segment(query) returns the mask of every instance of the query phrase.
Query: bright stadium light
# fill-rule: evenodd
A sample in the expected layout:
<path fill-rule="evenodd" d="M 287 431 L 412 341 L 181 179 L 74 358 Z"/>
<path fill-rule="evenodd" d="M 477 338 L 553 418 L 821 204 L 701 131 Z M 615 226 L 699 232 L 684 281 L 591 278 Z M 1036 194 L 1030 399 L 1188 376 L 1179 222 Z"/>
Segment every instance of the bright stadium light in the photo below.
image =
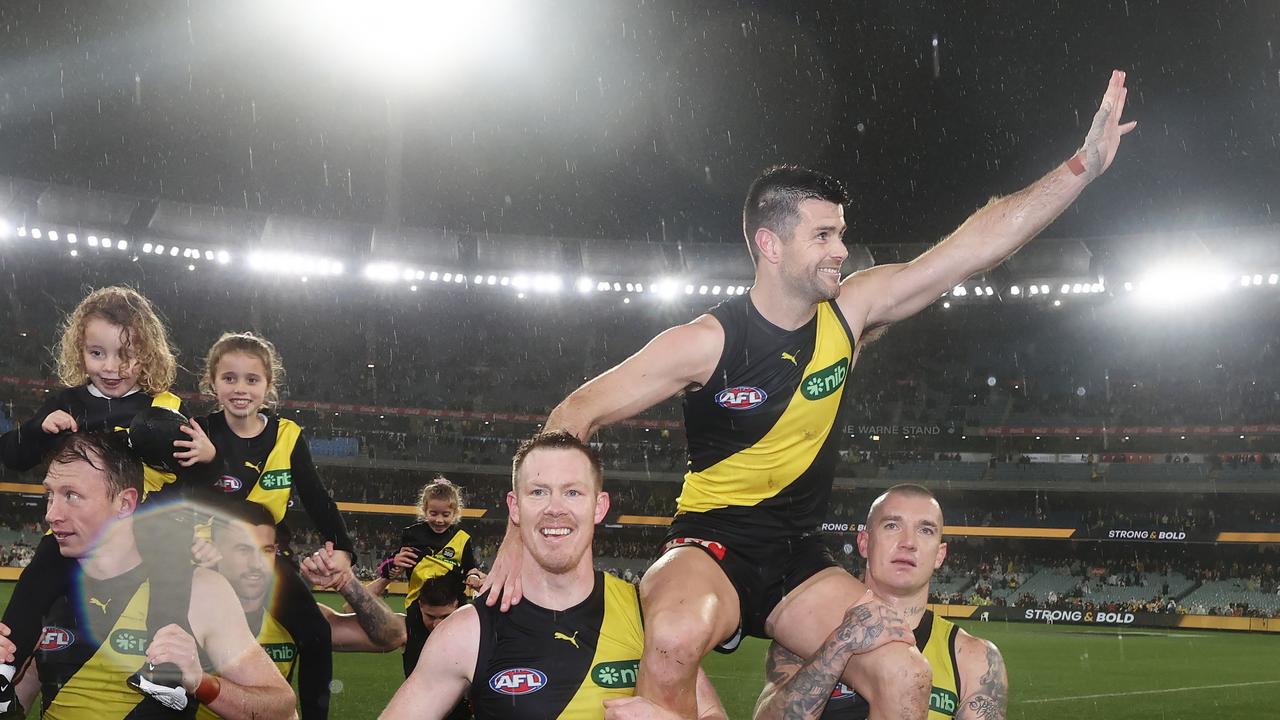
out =
<path fill-rule="evenodd" d="M 383 262 L 377 262 L 366 265 L 363 271 L 363 276 L 367 279 L 376 282 L 381 282 L 386 283 L 393 282 L 401 276 L 401 269 L 395 264 Z"/>
<path fill-rule="evenodd" d="M 1040 287 L 1040 293 L 1045 295 L 1049 294 L 1050 290 L 1049 285 L 1043 283 Z"/>
<path fill-rule="evenodd" d="M 31 237 L 34 239 L 42 239 L 43 233 L 41 229 L 37 227 L 33 227 L 30 231 Z"/>
<path fill-rule="evenodd" d="M 95 236 L 89 236 L 87 239 L 87 244 L 91 247 L 98 247 L 99 245 L 98 238 Z"/>
<path fill-rule="evenodd" d="M 60 237 L 59 233 L 55 230 L 50 230 L 47 235 L 49 240 L 52 242 L 58 241 Z"/>
<path fill-rule="evenodd" d="M 13 232 L 13 228 L 8 220 L 4 218 L 0 218 L 0 238 L 7 237 Z"/>
<path fill-rule="evenodd" d="M 609 282 L 605 281 L 600 281 L 596 286 L 596 290 L 600 292 L 605 292 L 610 290 L 611 286 Z"/>
<path fill-rule="evenodd" d="M 1280 280 L 1280 275 L 1274 273 L 1269 275 L 1268 280 L 1268 284 L 1272 285 L 1276 285 Z"/>
<path fill-rule="evenodd" d="M 128 249 L 129 245 L 128 240 L 120 240 L 116 246 L 119 251 L 124 251 Z M 104 247 L 110 247 L 111 238 L 103 238 L 102 242 Z"/>
<path fill-rule="evenodd" d="M 1012 296 L 1021 296 L 1021 290 L 1020 286 L 1016 285 L 1012 285 L 1009 290 L 1009 291 Z"/>
<path fill-rule="evenodd" d="M 1037 285 L 1032 285 L 1029 290 L 1029 294 L 1034 296 L 1040 294 L 1040 287 Z"/>
<path fill-rule="evenodd" d="M 685 294 L 690 295 L 694 293 L 695 289 L 692 284 L 687 284 L 685 287 Z"/>
<path fill-rule="evenodd" d="M 19 237 L 27 237 L 28 231 L 25 226 L 18 226 L 16 233 Z"/>
<path fill-rule="evenodd" d="M 219 250 L 216 255 L 217 263 L 225 265 L 230 262 L 230 254 L 225 250 Z"/>
<path fill-rule="evenodd" d="M 142 249 L 144 253 L 151 253 L 153 249 L 152 243 L 148 242 L 143 244 Z"/>
<path fill-rule="evenodd" d="M 1218 269 L 1203 264 L 1175 263 L 1156 268 L 1141 278 L 1135 285 L 1135 297 L 1144 304 L 1150 306 L 1175 307 L 1206 298 L 1222 294 L 1230 287 L 1230 276 Z"/>
<path fill-rule="evenodd" d="M 578 292 L 583 294 L 588 293 L 592 290 L 593 286 L 591 278 L 585 277 L 579 277 L 575 285 Z"/>

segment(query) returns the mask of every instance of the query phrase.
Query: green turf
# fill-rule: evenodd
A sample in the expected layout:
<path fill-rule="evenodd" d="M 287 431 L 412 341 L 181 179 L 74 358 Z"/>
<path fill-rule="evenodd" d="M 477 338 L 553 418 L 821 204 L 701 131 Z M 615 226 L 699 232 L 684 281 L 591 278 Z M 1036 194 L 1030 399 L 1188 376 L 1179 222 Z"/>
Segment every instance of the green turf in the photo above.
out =
<path fill-rule="evenodd" d="M 1011 691 L 1010 720 L 1068 717 L 1084 717 L 1094 720 L 1251 720 L 1280 717 L 1280 638 L 1253 634 L 1171 630 L 1102 631 L 1063 625 L 1053 626 L 965 621 L 962 626 L 1000 646 L 1009 667 Z M 375 719 L 402 680 L 400 655 L 392 653 L 383 655 L 337 654 L 334 661 L 334 691 L 331 717 L 346 720 Z M 748 639 L 734 655 L 712 655 L 704 664 L 732 718 L 748 718 L 762 683 L 764 642 Z M 7 604 L 12 583 L 0 583 L 0 603 Z M 321 599 L 331 604 L 338 598 L 324 595 Z"/>

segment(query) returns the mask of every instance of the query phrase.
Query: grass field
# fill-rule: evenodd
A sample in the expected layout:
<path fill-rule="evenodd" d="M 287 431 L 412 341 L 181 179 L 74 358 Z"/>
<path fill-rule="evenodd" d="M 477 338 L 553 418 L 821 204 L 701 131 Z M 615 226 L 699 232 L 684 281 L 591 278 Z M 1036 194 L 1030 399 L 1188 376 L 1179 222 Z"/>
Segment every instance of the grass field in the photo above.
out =
<path fill-rule="evenodd" d="M 1092 720 L 1253 720 L 1280 718 L 1280 637 L 1221 632 L 1150 630 L 1101 631 L 1064 625 L 1049 625 L 966 622 L 964 628 L 999 645 L 1009 668 L 1011 696 L 1008 718 L 1016 720 L 1083 716 Z M 334 662 L 334 689 L 331 717 L 337 720 L 375 718 L 403 679 L 398 653 L 382 655 L 338 654 Z M 705 666 L 733 719 L 748 718 L 762 684 L 764 641 L 748 640 L 736 654 L 708 657 Z M 0 583 L 0 604 L 7 604 L 12 583 Z"/>

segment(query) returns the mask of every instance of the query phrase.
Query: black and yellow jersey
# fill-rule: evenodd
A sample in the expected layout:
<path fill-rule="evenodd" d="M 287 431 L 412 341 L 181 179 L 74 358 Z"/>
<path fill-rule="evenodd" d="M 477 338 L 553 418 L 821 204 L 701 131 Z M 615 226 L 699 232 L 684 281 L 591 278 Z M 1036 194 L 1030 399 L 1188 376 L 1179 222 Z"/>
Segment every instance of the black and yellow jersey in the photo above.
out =
<path fill-rule="evenodd" d="M 45 419 L 55 411 L 63 411 L 75 418 L 78 429 L 87 432 L 127 431 L 135 415 L 149 407 L 156 406 L 168 408 L 189 417 L 189 410 L 178 396 L 165 391 L 154 396 L 138 391 L 120 398 L 103 397 L 87 384 L 62 390 L 47 400 L 31 419 L 0 437 L 0 461 L 11 470 L 24 471 L 36 467 L 61 439 L 63 435 L 44 433 L 41 427 Z M 176 476 L 145 466 L 144 471 L 144 488 L 146 492 L 153 492 L 172 482 Z"/>
<path fill-rule="evenodd" d="M 538 607 L 526 599 L 505 613 L 478 600 L 473 604 L 480 620 L 480 642 L 469 697 L 475 717 L 482 720 L 512 719 L 533 720 L 602 718 L 604 700 L 633 695 L 643 644 L 643 627 L 636 587 L 606 573 L 596 572 L 592 594 L 577 606 L 558 612 Z"/>
<path fill-rule="evenodd" d="M 127 685 L 125 680 L 143 665 L 148 642 L 147 619 L 150 602 L 150 582 L 146 579 L 144 568 L 140 566 L 110 580 L 96 580 L 81 573 L 75 590 L 59 599 L 47 615 L 36 658 L 42 688 L 43 718 L 50 720 L 116 720 L 189 718 L 194 716 L 196 702 L 190 702 L 184 711 L 171 710 Z"/>
<path fill-rule="evenodd" d="M 354 553 L 354 545 L 335 503 L 319 477 L 300 426 L 290 420 L 268 415 L 262 432 L 251 438 L 241 438 L 230 429 L 223 412 L 219 411 L 198 419 L 216 448 L 223 475 L 217 481 L 217 502 L 229 500 L 246 500 L 260 504 L 271 512 L 278 525 L 280 545 L 288 546 L 289 534 L 284 518 L 295 496 L 323 538 L 334 542 L 335 548 Z"/>
<path fill-rule="evenodd" d="M 846 379 L 855 357 L 854 338 L 835 301 L 819 303 L 813 320 L 791 332 L 773 325 L 758 312 L 747 294 L 725 301 L 709 311 L 724 329 L 724 344 L 721 358 L 705 386 L 684 396 L 684 413 L 689 452 L 688 470 L 677 506 L 677 521 L 716 531 L 727 537 L 752 539 L 803 534 L 815 530 L 823 519 L 838 461 Z"/>
<path fill-rule="evenodd" d="M 914 632 L 917 647 L 930 665 L 933 675 L 933 686 L 931 692 L 927 720 L 952 720 L 959 706 L 959 677 L 956 662 L 955 645 L 958 627 L 944 618 L 937 616 L 931 611 L 926 611 Z M 837 683 L 822 716 L 822 720 L 864 720 L 869 717 L 870 708 L 865 699 L 843 683 Z"/>
<path fill-rule="evenodd" d="M 251 631 L 256 631 L 256 640 L 287 681 L 292 681 L 298 655 L 297 647 L 291 634 L 270 613 L 260 610 L 253 613 L 245 613 Z M 197 720 L 215 720 L 220 717 L 206 706 L 201 704 L 196 715 Z"/>
<path fill-rule="evenodd" d="M 425 581 L 452 573 L 456 574 L 460 585 L 464 583 L 466 573 L 478 566 L 470 534 L 456 525 L 442 533 L 437 533 L 425 522 L 418 522 L 404 529 L 401 535 L 401 547 L 412 547 L 418 554 L 418 560 L 409 576 L 405 604 L 405 612 L 418 612 L 413 606 Z"/>

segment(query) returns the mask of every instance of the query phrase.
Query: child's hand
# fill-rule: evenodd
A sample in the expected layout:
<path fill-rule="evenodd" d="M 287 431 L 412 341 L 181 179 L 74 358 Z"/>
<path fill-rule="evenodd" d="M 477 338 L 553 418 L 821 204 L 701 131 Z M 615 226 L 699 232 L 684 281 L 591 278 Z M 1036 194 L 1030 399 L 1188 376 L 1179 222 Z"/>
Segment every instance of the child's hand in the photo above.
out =
<path fill-rule="evenodd" d="M 196 420 L 192 419 L 189 423 L 181 426 L 181 430 L 192 438 L 189 440 L 178 440 L 174 442 L 174 447 L 186 449 L 174 453 L 174 457 L 179 460 L 179 465 L 189 467 L 197 463 L 208 463 L 213 461 L 217 456 L 216 448 Z"/>
<path fill-rule="evenodd" d="M 78 425 L 73 417 L 67 412 L 60 410 L 55 410 L 47 416 L 42 423 L 41 428 L 45 433 L 52 434 L 56 434 L 65 431 L 78 432 Z"/>
<path fill-rule="evenodd" d="M 477 569 L 473 569 L 466 577 L 465 584 L 472 589 L 478 591 L 481 587 L 486 577 L 485 573 Z"/>
<path fill-rule="evenodd" d="M 223 557 L 210 540 L 203 538 L 197 538 L 193 543 L 191 550 L 194 561 L 198 566 L 212 569 Z"/>
<path fill-rule="evenodd" d="M 414 548 L 408 547 L 402 547 L 400 551 L 394 556 L 393 561 L 394 565 L 398 568 L 411 569 L 416 566 L 418 559 L 418 553 Z"/>

